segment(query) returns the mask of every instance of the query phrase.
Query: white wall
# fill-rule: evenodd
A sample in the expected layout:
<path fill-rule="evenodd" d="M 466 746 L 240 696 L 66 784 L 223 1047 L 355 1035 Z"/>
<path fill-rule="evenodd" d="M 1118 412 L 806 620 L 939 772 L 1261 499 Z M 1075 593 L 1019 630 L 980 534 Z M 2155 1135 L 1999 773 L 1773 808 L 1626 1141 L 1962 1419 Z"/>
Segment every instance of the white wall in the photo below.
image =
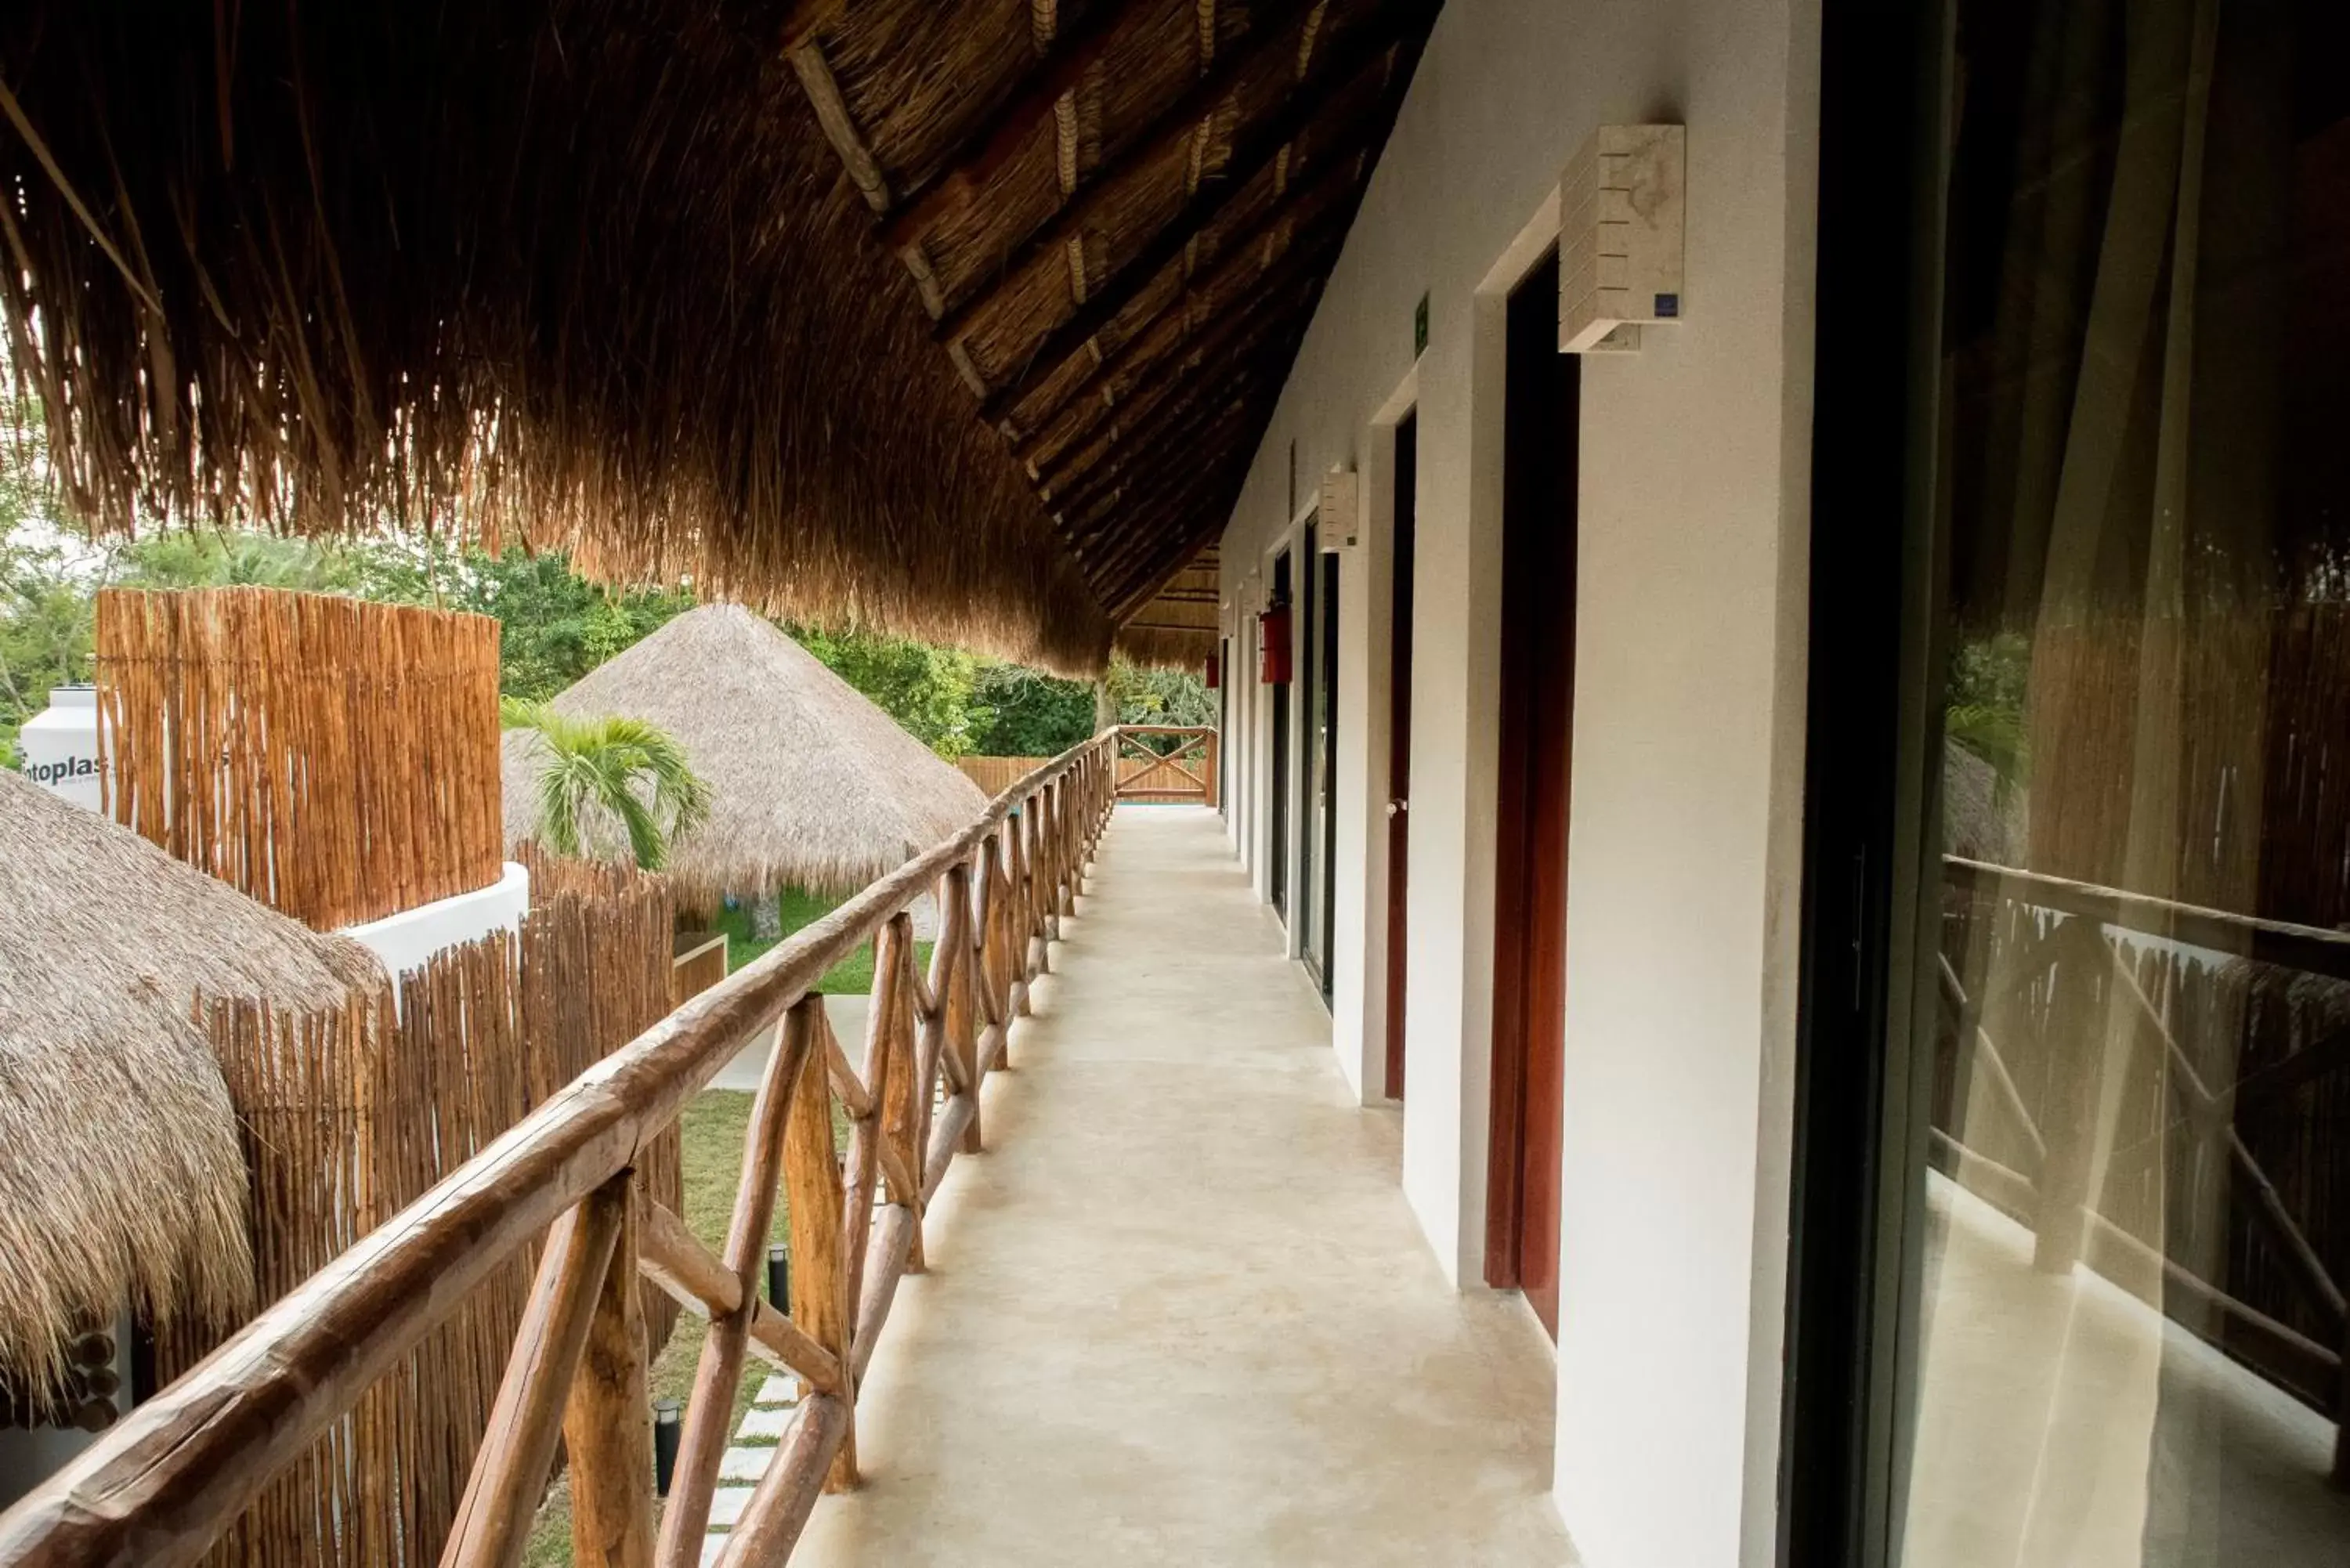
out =
<path fill-rule="evenodd" d="M 1586 360 L 1583 397 L 1576 701 L 1570 858 L 1557 1501 L 1590 1568 L 1691 1568 L 1769 1561 L 1775 1472 L 1801 803 L 1815 0 L 1451 0 L 1222 541 L 1228 590 L 1284 526 L 1290 441 L 1302 485 L 1342 462 L 1383 483 L 1374 421 L 1416 373 L 1419 459 L 1404 1189 L 1441 1263 L 1465 1287 L 1482 1279 L 1498 663 L 1502 296 L 1555 234 L 1557 171 L 1590 129 L 1605 121 L 1677 120 L 1690 127 L 1686 321 L 1651 332 L 1638 357 Z M 1381 530 L 1347 569 L 1341 648 L 1343 886 L 1336 1044 L 1351 1082 L 1372 1073 L 1383 846 L 1387 537 Z M 1430 342 L 1414 369 L 1411 317 L 1427 291 Z M 1263 746 L 1238 761 L 1262 810 Z"/>

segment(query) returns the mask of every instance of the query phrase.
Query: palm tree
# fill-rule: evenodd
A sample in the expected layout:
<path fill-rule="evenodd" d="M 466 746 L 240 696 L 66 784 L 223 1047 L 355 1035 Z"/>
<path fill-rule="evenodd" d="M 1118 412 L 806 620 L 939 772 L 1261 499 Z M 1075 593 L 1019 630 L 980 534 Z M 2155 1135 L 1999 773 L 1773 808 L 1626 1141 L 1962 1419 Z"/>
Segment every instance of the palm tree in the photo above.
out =
<path fill-rule="evenodd" d="M 708 786 L 690 767 L 682 749 L 667 732 L 643 721 L 623 717 L 576 718 L 556 712 L 547 703 L 510 697 L 500 701 L 503 727 L 535 731 L 542 742 L 540 834 L 549 849 L 564 857 L 585 855 L 589 819 L 601 812 L 618 819 L 625 829 L 638 867 L 657 871 L 665 865 L 671 844 L 703 822 L 711 805 Z"/>

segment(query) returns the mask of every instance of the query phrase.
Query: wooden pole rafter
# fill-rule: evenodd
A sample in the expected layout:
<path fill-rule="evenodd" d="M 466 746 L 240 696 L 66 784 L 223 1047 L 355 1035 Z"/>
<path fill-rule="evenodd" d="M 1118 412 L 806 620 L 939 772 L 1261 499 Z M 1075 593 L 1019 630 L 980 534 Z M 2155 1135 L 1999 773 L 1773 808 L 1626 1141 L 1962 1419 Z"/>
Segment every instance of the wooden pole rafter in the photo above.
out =
<path fill-rule="evenodd" d="M 1228 203 L 1298 138 L 1314 128 L 1326 108 L 1374 70 L 1390 69 L 1399 43 L 1384 30 L 1366 28 L 1351 36 L 1347 47 L 1335 51 L 1330 68 L 1298 88 L 1277 113 L 1241 132 L 1230 161 L 1216 182 L 1203 185 L 1146 245 L 1107 272 L 1080 306 L 1043 337 L 1019 371 L 999 383 L 983 406 L 982 417 L 994 423 L 1122 314 L 1134 298 L 1169 266 L 1181 263 L 1192 240 L 1218 219 Z M 940 325 L 941 340 L 960 339 L 994 291 L 991 288 Z M 1088 223 L 1087 203 L 1079 203 L 1046 232 L 1082 232 Z"/>

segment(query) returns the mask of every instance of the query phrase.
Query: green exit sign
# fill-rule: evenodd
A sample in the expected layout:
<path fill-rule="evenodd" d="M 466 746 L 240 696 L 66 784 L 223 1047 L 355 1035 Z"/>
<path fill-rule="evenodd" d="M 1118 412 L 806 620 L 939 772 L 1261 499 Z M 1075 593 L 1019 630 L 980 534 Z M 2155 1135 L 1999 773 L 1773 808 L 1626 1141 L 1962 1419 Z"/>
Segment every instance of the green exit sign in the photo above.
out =
<path fill-rule="evenodd" d="M 1429 336 L 1429 296 L 1424 292 L 1418 302 L 1415 309 L 1413 329 L 1414 353 L 1416 358 L 1424 352 L 1427 347 Z"/>

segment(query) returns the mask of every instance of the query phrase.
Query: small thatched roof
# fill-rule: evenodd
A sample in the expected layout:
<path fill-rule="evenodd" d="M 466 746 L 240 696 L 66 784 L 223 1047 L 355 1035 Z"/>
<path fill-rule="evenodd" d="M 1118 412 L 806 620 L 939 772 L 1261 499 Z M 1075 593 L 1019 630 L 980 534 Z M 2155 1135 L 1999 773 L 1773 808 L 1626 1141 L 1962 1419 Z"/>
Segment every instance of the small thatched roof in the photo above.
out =
<path fill-rule="evenodd" d="M 60 1368 L 66 1337 L 134 1304 L 157 1317 L 242 1313 L 254 1292 L 244 1165 L 234 1112 L 221 1071 L 190 1014 L 198 994 L 325 1007 L 384 981 L 375 960 L 354 942 L 319 935 L 173 858 L 112 822 L 50 795 L 15 773 L 0 769 L 0 1377 L 39 1401 Z"/>
<path fill-rule="evenodd" d="M 675 845 L 667 869 L 688 904 L 794 885 L 827 891 L 852 891 L 968 826 L 986 803 L 978 787 L 766 619 L 740 606 L 718 605 L 690 611 L 592 672 L 552 701 L 556 711 L 573 717 L 627 716 L 657 724 L 678 742 L 712 792 L 712 810 L 703 826 Z M 538 819 L 536 734 L 518 730 L 507 735 L 504 782 L 507 844 L 515 847 L 536 836 Z M 616 855 L 621 841 L 616 832 L 590 847 Z"/>

